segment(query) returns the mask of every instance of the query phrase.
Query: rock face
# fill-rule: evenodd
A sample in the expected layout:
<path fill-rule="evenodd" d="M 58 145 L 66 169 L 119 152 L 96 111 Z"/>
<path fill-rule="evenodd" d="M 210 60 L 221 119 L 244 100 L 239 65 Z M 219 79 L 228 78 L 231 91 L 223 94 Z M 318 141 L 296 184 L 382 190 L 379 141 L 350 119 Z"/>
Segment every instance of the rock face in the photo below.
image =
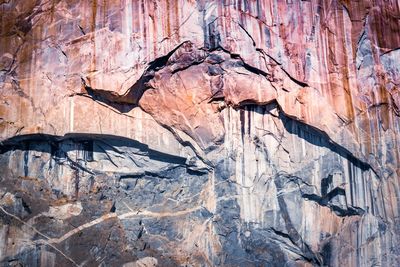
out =
<path fill-rule="evenodd" d="M 32 1 L 2 0 L 0 7 L 0 266 L 400 266 L 400 153 L 400 2 L 396 0 L 353 1 L 289 0 L 186 0 Z"/>

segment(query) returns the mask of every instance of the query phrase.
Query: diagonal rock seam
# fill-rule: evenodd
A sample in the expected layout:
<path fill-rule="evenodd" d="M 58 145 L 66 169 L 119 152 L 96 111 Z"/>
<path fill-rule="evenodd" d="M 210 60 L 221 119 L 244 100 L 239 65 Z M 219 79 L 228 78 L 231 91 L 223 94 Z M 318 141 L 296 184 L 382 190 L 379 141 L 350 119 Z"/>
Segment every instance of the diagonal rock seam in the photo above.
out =
<path fill-rule="evenodd" d="M 51 247 L 76 266 L 81 266 L 54 245 L 60 243 L 86 229 L 94 226 L 103 222 L 107 220 L 115 219 L 124 220 L 132 218 L 141 218 L 152 217 L 159 218 L 168 217 L 181 216 L 192 213 L 205 208 L 203 206 L 199 207 L 195 207 L 187 210 L 180 211 L 159 213 L 145 210 L 132 211 L 120 214 L 112 213 L 105 214 L 100 217 L 76 227 L 63 235 L 57 238 L 51 238 L 47 236 L 41 232 L 31 225 L 25 222 L 17 216 L 7 211 L 0 205 L 0 211 L 31 229 L 36 233 L 46 239 L 38 239 L 33 242 L 38 243 L 43 243 Z"/>

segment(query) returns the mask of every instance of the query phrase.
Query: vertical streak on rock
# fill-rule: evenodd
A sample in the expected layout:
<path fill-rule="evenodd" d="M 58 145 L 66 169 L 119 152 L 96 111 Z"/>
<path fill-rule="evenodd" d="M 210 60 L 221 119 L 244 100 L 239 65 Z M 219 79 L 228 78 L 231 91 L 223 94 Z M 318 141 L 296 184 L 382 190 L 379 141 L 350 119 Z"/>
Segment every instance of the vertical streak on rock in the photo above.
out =
<path fill-rule="evenodd" d="M 74 98 L 72 97 L 70 97 L 69 114 L 69 131 L 72 132 L 74 131 Z"/>
<path fill-rule="evenodd" d="M 125 0 L 123 11 L 123 21 L 124 25 L 122 29 L 122 30 L 125 35 L 125 50 L 127 51 L 131 46 L 131 39 L 133 35 L 133 21 L 132 10 L 133 8 L 132 1 L 128 0 Z"/>
<path fill-rule="evenodd" d="M 27 148 L 25 152 L 24 153 L 24 176 L 27 177 L 28 177 L 29 173 L 29 165 L 28 167 L 29 161 L 29 144 L 27 144 Z"/>
<path fill-rule="evenodd" d="M 151 35 L 150 39 L 152 40 L 152 48 L 154 52 L 154 56 L 158 54 L 158 40 L 157 38 L 159 29 L 158 25 L 160 21 L 158 17 L 158 3 L 154 1 L 153 5 L 147 3 L 147 5 L 149 12 L 149 20 L 152 22 L 148 24 L 151 28 L 149 29 Z M 162 27 L 161 28 L 161 35 L 163 34 Z"/>
<path fill-rule="evenodd" d="M 76 166 L 75 168 L 74 173 L 74 187 L 75 199 L 78 200 L 79 194 L 79 170 Z M 82 151 L 81 150 L 80 144 L 75 143 L 74 145 L 75 159 L 75 163 L 78 164 L 78 158 L 80 155 L 78 154 Z"/>
<path fill-rule="evenodd" d="M 96 28 L 97 18 L 97 10 L 98 6 L 97 4 L 97 0 L 92 0 L 92 11 L 90 24 L 91 28 L 91 32 L 93 40 L 93 49 L 92 60 L 90 68 L 91 73 L 92 72 L 96 71 L 96 55 L 97 57 L 96 48 L 96 34 L 97 26 Z"/>
<path fill-rule="evenodd" d="M 171 22 L 170 15 L 170 2 L 169 0 L 165 0 L 166 4 L 166 30 L 167 36 L 171 36 L 171 29 L 170 20 Z"/>
<path fill-rule="evenodd" d="M 208 188 L 208 194 L 206 194 L 207 199 L 206 200 L 206 207 L 210 212 L 214 214 L 216 212 L 217 198 L 216 200 L 215 189 L 215 170 L 211 171 L 209 175 Z"/>
<path fill-rule="evenodd" d="M 351 88 L 353 88 L 350 83 L 353 79 L 353 64 L 351 64 L 351 57 L 352 53 L 351 38 L 347 38 L 352 29 L 350 18 L 345 8 L 344 7 L 340 13 L 342 24 L 342 28 L 340 29 L 342 37 L 343 64 L 342 73 L 342 84 L 345 97 L 345 102 L 349 104 L 346 105 L 346 118 L 351 121 L 355 120 L 354 119 L 354 106 L 352 94 L 353 94 Z"/>

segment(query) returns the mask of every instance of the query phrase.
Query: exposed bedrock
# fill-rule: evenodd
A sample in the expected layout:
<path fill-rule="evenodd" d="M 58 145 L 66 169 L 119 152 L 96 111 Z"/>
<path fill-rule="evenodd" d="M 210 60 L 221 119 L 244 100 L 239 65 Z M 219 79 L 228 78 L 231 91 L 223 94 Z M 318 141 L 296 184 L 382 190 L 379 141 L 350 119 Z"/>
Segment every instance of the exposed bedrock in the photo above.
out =
<path fill-rule="evenodd" d="M 372 266 L 400 266 L 399 189 L 400 163 L 399 147 L 400 116 L 400 4 L 396 1 L 301 1 L 297 0 L 277 1 L 166 1 L 14 1 L 0 1 L 0 266 Z"/>

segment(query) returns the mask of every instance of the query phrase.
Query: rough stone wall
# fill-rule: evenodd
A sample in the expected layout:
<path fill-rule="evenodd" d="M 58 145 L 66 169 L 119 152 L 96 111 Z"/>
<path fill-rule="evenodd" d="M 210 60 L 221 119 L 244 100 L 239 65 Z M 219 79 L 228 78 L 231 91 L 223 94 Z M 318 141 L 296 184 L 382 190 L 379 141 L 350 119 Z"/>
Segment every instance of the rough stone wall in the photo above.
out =
<path fill-rule="evenodd" d="M 208 0 L 32 1 L 2 0 L 0 7 L 0 266 L 331 266 L 400 266 L 399 190 L 400 164 L 399 146 L 400 138 L 400 2 L 396 0 L 349 1 L 297 0 Z"/>

